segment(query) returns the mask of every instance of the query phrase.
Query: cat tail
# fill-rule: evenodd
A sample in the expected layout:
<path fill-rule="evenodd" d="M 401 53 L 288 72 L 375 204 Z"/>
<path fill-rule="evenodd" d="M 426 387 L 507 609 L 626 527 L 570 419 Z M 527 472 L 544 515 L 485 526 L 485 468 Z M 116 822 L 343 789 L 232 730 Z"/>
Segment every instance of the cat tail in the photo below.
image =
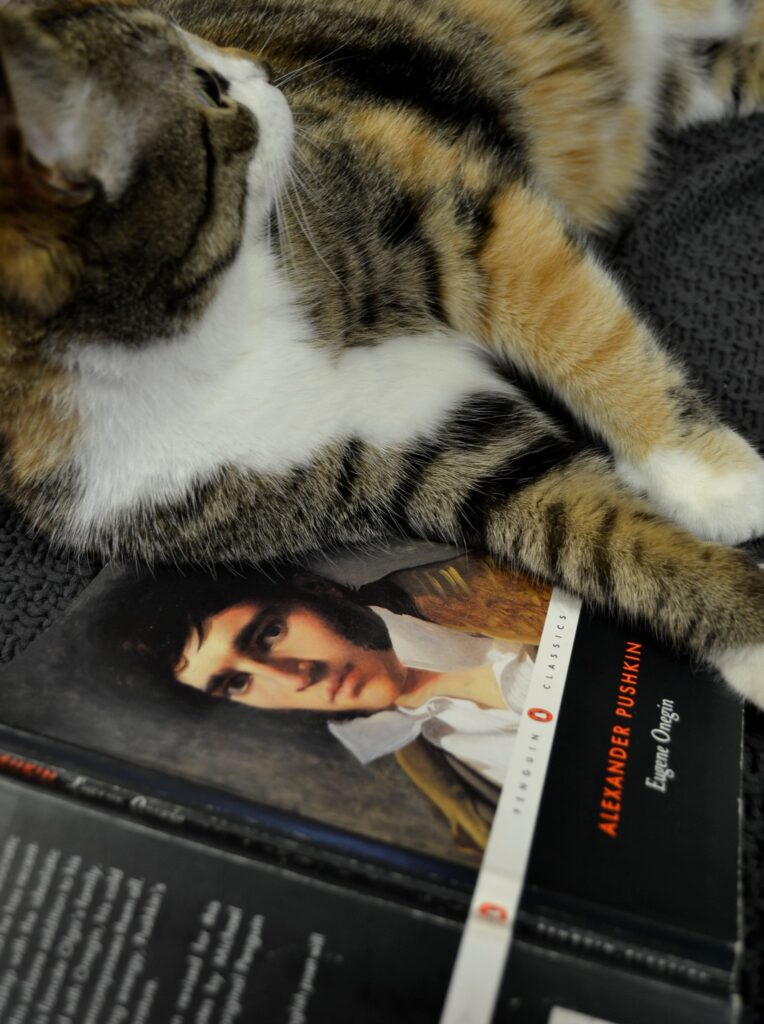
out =
<path fill-rule="evenodd" d="M 739 693 L 764 708 L 764 573 L 743 550 L 701 540 L 657 514 L 648 502 L 622 484 L 607 457 L 586 450 L 517 489 L 487 488 L 483 501 L 473 506 L 473 528 L 491 554 L 581 596 L 592 605 L 623 620 L 647 625 L 661 640 L 715 665 Z"/>

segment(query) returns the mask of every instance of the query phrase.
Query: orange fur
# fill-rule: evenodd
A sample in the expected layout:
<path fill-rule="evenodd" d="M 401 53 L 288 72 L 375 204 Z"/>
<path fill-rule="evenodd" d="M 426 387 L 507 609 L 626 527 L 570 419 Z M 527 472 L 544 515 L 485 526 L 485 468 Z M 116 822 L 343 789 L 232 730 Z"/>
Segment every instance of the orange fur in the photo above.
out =
<path fill-rule="evenodd" d="M 0 288 L 8 300 L 44 318 L 55 312 L 72 294 L 79 276 L 81 265 L 79 258 L 63 239 L 56 237 L 49 226 L 41 226 L 36 218 L 25 223 L 15 224 L 0 224 Z"/>
<path fill-rule="evenodd" d="M 45 318 L 56 312 L 72 294 L 80 274 L 81 265 L 79 257 L 67 242 L 65 238 L 74 226 L 77 210 L 93 196 L 89 182 L 72 182 L 56 167 L 44 167 L 27 152 L 0 63 L 0 295 L 34 315 Z"/>
<path fill-rule="evenodd" d="M 491 168 L 485 159 L 468 154 L 458 142 L 446 143 L 436 137 L 429 122 L 423 115 L 412 112 L 403 112 L 394 108 L 368 105 L 353 112 L 349 119 L 349 124 L 355 138 L 366 151 L 395 170 L 407 187 L 414 187 L 421 196 L 432 190 L 453 185 L 457 179 L 470 188 L 482 188 L 491 182 Z"/>
<path fill-rule="evenodd" d="M 523 363 L 538 380 L 549 382 L 571 407 L 586 413 L 593 428 L 605 432 L 617 450 L 637 460 L 646 456 L 655 445 L 676 442 L 681 435 L 667 390 L 682 383 L 679 371 L 668 362 L 637 317 L 629 310 L 615 285 L 598 266 L 568 241 L 549 205 L 520 185 L 512 185 L 495 202 L 493 212 L 495 228 L 480 258 L 487 289 L 479 331 L 488 344 Z M 628 385 L 628 401 L 624 401 L 624 384 Z"/>
<path fill-rule="evenodd" d="M 594 40 L 545 23 L 543 6 L 517 0 L 499 4 L 494 0 L 456 0 L 461 12 L 485 25 L 510 62 L 525 113 L 525 126 L 529 134 L 532 158 L 542 183 L 584 229 L 598 230 L 607 224 L 613 210 L 622 208 L 646 174 L 649 161 L 649 119 L 639 106 L 612 102 L 613 93 L 627 82 L 629 28 L 627 11 L 620 5 L 604 5 L 594 0 L 576 0 L 573 6 L 583 11 L 600 30 Z M 594 70 L 601 49 L 610 74 Z"/>
<path fill-rule="evenodd" d="M 36 359 L 19 357 L 6 363 L 9 373 L 4 374 L 0 395 L 0 433 L 7 447 L 14 484 L 21 487 L 34 484 L 62 467 L 71 456 L 77 433 L 77 418 L 68 401 L 67 377 L 64 371 L 56 370 Z M 4 336 L 7 346 L 8 332 L 0 331 L 0 345 Z"/>
<path fill-rule="evenodd" d="M 754 0 L 746 27 L 745 34 L 746 38 L 761 39 L 764 35 L 764 4 L 763 0 Z"/>

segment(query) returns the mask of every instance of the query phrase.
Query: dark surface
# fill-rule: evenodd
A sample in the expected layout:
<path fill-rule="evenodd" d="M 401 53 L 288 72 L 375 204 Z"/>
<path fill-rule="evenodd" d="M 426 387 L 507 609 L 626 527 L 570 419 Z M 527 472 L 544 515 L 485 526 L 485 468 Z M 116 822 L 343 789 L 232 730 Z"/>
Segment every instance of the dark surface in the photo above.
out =
<path fill-rule="evenodd" d="M 623 283 L 668 344 L 685 359 L 726 420 L 764 451 L 764 176 L 761 169 L 764 152 L 764 115 L 741 122 L 701 126 L 666 144 L 650 192 L 614 246 L 613 259 Z M 746 942 L 741 983 L 746 1006 L 743 1022 L 753 1024 L 764 1020 L 764 715 L 748 708 L 744 762 L 744 903 Z M 759 541 L 754 548 L 764 560 L 764 545 Z"/>
<path fill-rule="evenodd" d="M 759 446 L 764 446 L 764 345 L 759 341 L 764 321 L 764 181 L 761 167 L 764 150 L 764 116 L 733 125 L 703 126 L 667 144 L 656 168 L 655 185 L 615 244 L 613 259 L 623 283 L 674 350 L 682 354 L 727 419 Z M 0 660 L 9 661 L 57 617 L 94 575 L 97 568 L 51 552 L 42 539 L 30 537 L 13 513 L 0 506 Z M 745 899 L 747 942 L 742 983 L 747 1004 L 745 1024 L 764 1020 L 764 888 L 761 851 L 764 846 L 764 716 L 751 712 L 748 719 L 745 764 Z"/>

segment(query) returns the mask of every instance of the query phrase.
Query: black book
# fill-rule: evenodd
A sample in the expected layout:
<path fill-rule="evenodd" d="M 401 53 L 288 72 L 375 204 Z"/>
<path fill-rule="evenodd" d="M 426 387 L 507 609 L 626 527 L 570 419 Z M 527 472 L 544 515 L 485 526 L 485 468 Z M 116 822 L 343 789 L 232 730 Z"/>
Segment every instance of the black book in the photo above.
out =
<path fill-rule="evenodd" d="M 591 615 L 572 599 L 478 557 L 420 544 L 386 550 L 334 553 L 298 567 L 210 575 L 164 571 L 143 577 L 107 568 L 63 618 L 0 674 L 0 1019 L 5 1024 L 344 1024 L 488 1024 L 511 1020 L 536 1024 L 636 1024 L 671 1019 L 673 1024 L 735 1021 L 737 1013 L 736 967 L 740 954 L 741 705 L 718 679 L 669 654 L 646 636 Z"/>

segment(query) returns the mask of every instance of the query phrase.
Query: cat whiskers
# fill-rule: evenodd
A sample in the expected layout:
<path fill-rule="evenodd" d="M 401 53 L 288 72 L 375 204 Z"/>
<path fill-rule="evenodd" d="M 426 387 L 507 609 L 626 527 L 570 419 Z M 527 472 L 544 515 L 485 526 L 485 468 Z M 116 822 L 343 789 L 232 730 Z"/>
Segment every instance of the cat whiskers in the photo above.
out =
<path fill-rule="evenodd" d="M 277 195 L 275 202 L 275 211 L 277 224 L 278 234 L 280 241 L 279 249 L 284 262 L 290 261 L 293 270 L 296 270 L 296 265 L 294 251 L 290 238 L 290 232 L 288 220 L 284 211 L 281 195 Z"/>
<path fill-rule="evenodd" d="M 295 219 L 306 240 L 321 263 L 343 290 L 347 292 L 346 286 L 320 252 L 317 244 L 308 224 L 306 211 L 297 189 L 292 190 L 289 186 L 297 182 L 302 188 L 306 188 L 305 183 L 299 177 L 294 163 L 290 169 L 290 180 L 285 190 L 284 195 L 289 204 Z"/>
<path fill-rule="evenodd" d="M 273 37 L 279 26 L 277 21 L 274 26 L 260 47 L 256 54 L 257 59 L 261 58 L 268 45 Z"/>
<path fill-rule="evenodd" d="M 309 197 L 312 202 L 320 205 L 325 191 L 314 169 L 302 150 L 302 145 L 294 146 L 293 157 L 283 188 L 274 190 L 275 198 L 274 206 L 278 233 L 283 242 L 281 249 L 283 258 L 291 263 L 293 270 L 297 271 L 297 252 L 290 239 L 290 219 L 285 212 L 284 201 L 288 203 L 294 221 L 318 260 L 343 290 L 347 292 L 347 287 L 321 253 L 316 239 L 309 223 L 308 213 L 302 200 L 301 193 Z M 294 130 L 303 145 L 307 145 L 323 153 L 329 152 L 304 128 L 294 122 Z M 307 181 L 301 170 L 309 175 L 311 183 Z M 293 109 L 293 117 L 297 113 Z"/>
<path fill-rule="evenodd" d="M 303 127 L 297 124 L 295 119 L 293 125 L 295 133 L 308 145 L 325 155 L 329 152 L 329 147 L 316 140 L 314 135 Z M 301 161 L 302 165 L 312 171 L 303 153 L 296 151 Z"/>
<path fill-rule="evenodd" d="M 293 154 L 292 175 L 297 182 L 308 194 L 313 200 L 319 202 L 323 199 L 326 188 L 325 180 L 320 177 L 312 161 L 305 156 L 302 146 L 298 145 L 294 149 Z M 316 142 L 298 129 L 297 133 L 304 143 L 324 155 L 328 154 L 328 148 Z M 307 175 L 308 180 L 302 175 Z"/>
<path fill-rule="evenodd" d="M 316 58 L 299 67 L 275 80 L 273 84 L 279 88 L 306 74 L 309 70 L 334 64 L 349 59 L 349 55 L 329 60 L 329 58 L 342 49 L 345 44 L 342 44 L 321 57 Z"/>

